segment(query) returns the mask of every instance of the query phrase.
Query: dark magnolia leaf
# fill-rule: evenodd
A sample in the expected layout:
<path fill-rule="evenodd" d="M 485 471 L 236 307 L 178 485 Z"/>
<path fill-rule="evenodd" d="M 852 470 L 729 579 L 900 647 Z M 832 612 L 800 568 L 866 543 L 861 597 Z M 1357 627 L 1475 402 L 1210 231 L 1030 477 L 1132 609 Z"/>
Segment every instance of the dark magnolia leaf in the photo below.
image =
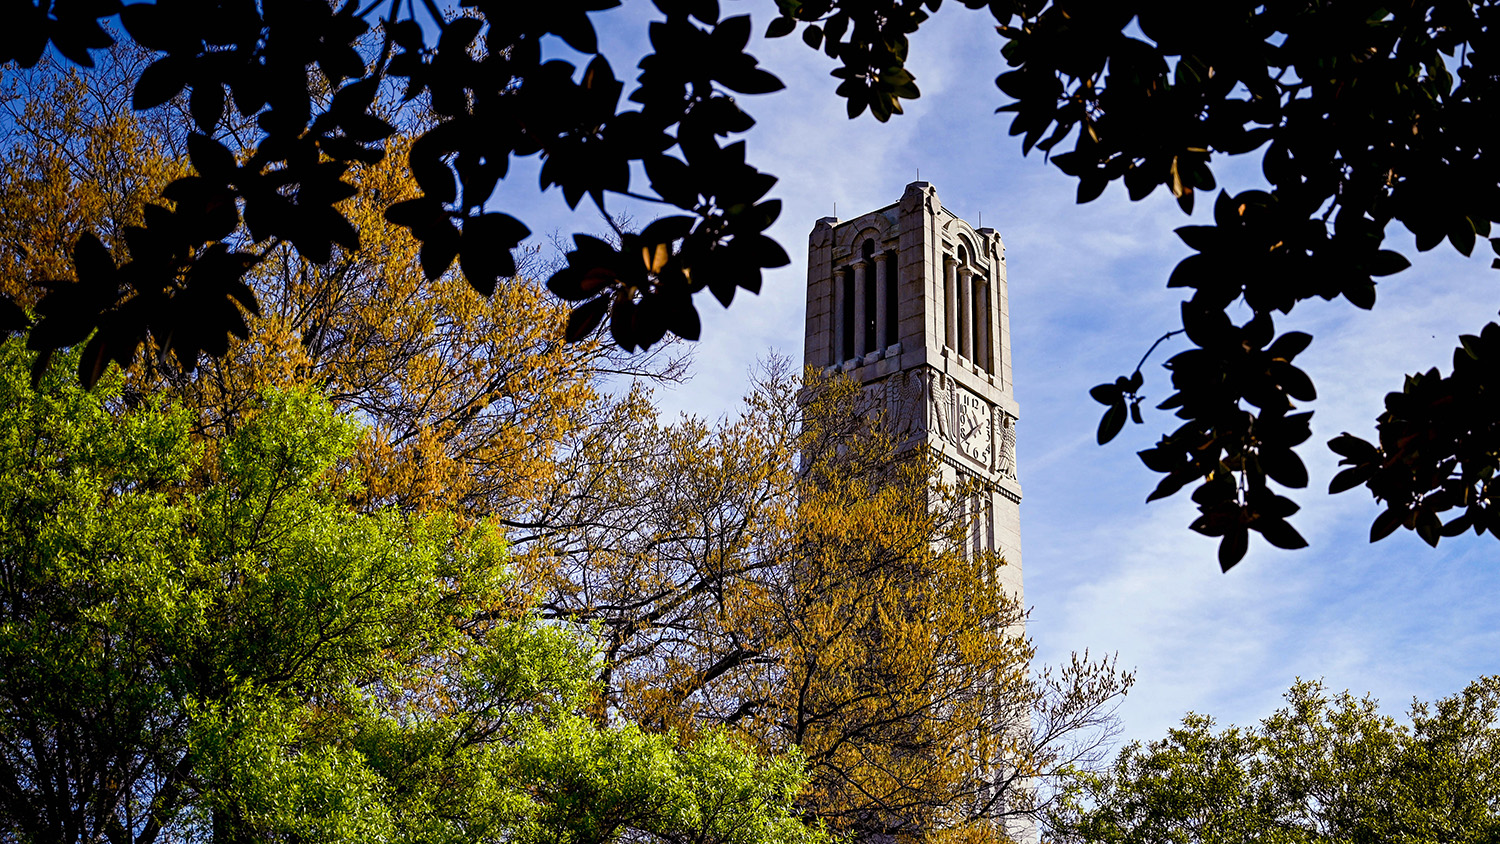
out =
<path fill-rule="evenodd" d="M 763 231 L 771 226 L 779 216 L 782 208 L 782 201 L 773 199 L 758 204 L 732 216 L 732 229 L 738 233 L 753 233 Z"/>
<path fill-rule="evenodd" d="M 1415 527 L 1415 531 L 1420 538 L 1432 547 L 1437 547 L 1442 535 L 1442 525 L 1438 515 L 1425 507 L 1425 501 L 1423 509 L 1419 510 Z"/>
<path fill-rule="evenodd" d="M 1272 364 L 1271 371 L 1283 390 L 1292 398 L 1302 401 L 1312 401 L 1316 399 L 1316 390 L 1310 378 L 1301 370 L 1290 364 L 1277 361 Z"/>
<path fill-rule="evenodd" d="M 1449 232 L 1449 240 L 1455 248 L 1466 257 L 1471 255 L 1476 241 L 1475 232 L 1467 219 L 1462 219 L 1457 222 L 1456 227 Z M 1429 544 L 1436 545 L 1436 533 L 1434 539 Z"/>
<path fill-rule="evenodd" d="M 455 175 L 443 157 L 449 151 L 443 137 L 430 130 L 413 143 L 408 155 L 410 169 L 414 178 L 425 195 L 441 203 L 452 203 L 458 198 Z"/>
<path fill-rule="evenodd" d="M 446 273 L 461 249 L 461 233 L 449 219 L 426 230 L 421 238 L 420 261 L 425 277 L 429 280 L 434 280 Z"/>
<path fill-rule="evenodd" d="M 641 349 L 648 349 L 666 335 L 667 327 L 663 305 L 663 298 L 659 296 L 646 296 L 637 303 L 633 340 Z"/>
<path fill-rule="evenodd" d="M 1308 543 L 1290 524 L 1283 519 L 1262 517 L 1251 522 L 1250 527 L 1258 531 L 1269 542 L 1276 547 L 1288 550 L 1294 550 L 1306 547 Z"/>
<path fill-rule="evenodd" d="M 1210 225 L 1195 225 L 1178 227 L 1175 232 L 1186 245 L 1198 252 L 1204 253 L 1213 251 L 1220 247 L 1223 242 L 1223 233 L 1219 227 Z"/>
<path fill-rule="evenodd" d="M 743 241 L 742 251 L 750 253 L 754 266 L 771 269 L 789 265 L 791 260 L 784 249 L 774 240 L 763 235 L 755 235 L 748 238 L 742 235 L 736 241 Z"/>
<path fill-rule="evenodd" d="M 1380 461 L 1380 453 L 1377 447 L 1360 438 L 1345 432 L 1329 441 L 1327 445 L 1334 452 L 1349 459 L 1340 461 L 1341 465 L 1351 463 L 1374 463 Z"/>
<path fill-rule="evenodd" d="M 610 302 L 609 297 L 600 296 L 574 308 L 569 315 L 565 332 L 566 342 L 577 342 L 589 336 L 594 332 L 607 312 Z"/>
<path fill-rule="evenodd" d="M 1186 403 L 1187 398 L 1184 393 L 1180 392 L 1171 395 L 1165 400 L 1155 407 L 1160 410 L 1169 410 L 1181 407 Z"/>
<path fill-rule="evenodd" d="M 680 297 L 672 297 L 663 303 L 665 323 L 668 329 L 678 336 L 691 341 L 699 341 L 701 334 L 701 319 L 690 297 L 684 295 Z"/>
<path fill-rule="evenodd" d="M 86 231 L 76 240 L 72 254 L 78 282 L 94 290 L 107 291 L 115 286 L 116 265 L 108 250 L 92 231 Z"/>
<path fill-rule="evenodd" d="M 1237 501 L 1238 488 L 1227 473 L 1211 481 L 1207 481 L 1199 485 L 1192 493 L 1191 499 L 1202 507 L 1206 508 L 1212 505 L 1223 505 L 1227 502 Z M 1238 518 L 1238 508 L 1236 507 L 1236 518 Z M 1185 459 L 1179 462 L 1186 463 Z"/>
<path fill-rule="evenodd" d="M 91 390 L 103 375 L 110 361 L 115 361 L 123 368 L 128 367 L 133 360 L 141 342 L 140 338 L 130 338 L 106 327 L 102 327 L 94 333 L 82 350 L 77 369 L 78 379 L 85 390 Z"/>
<path fill-rule="evenodd" d="M 1370 260 L 1366 262 L 1365 268 L 1370 276 L 1388 276 L 1402 271 L 1410 267 L 1410 261 L 1403 255 L 1397 252 L 1389 250 L 1381 250 Z"/>
<path fill-rule="evenodd" d="M 45 309 L 51 312 L 41 318 L 32 328 L 27 337 L 27 348 L 36 351 L 61 349 L 83 342 L 96 327 L 100 318 L 100 309 L 77 308 L 70 296 L 63 295 L 74 291 L 62 288 L 50 291 L 36 307 L 39 313 L 44 310 L 43 305 L 50 305 Z"/>
<path fill-rule="evenodd" d="M 384 217 L 389 222 L 412 229 L 414 233 L 425 231 L 440 225 L 450 217 L 439 201 L 429 197 L 419 197 L 394 203 L 385 210 Z"/>
<path fill-rule="evenodd" d="M 1087 175 L 1080 178 L 1077 190 L 1076 199 L 1077 204 L 1084 204 L 1092 201 L 1102 195 L 1110 180 L 1102 175 Z"/>
<path fill-rule="evenodd" d="M 1374 282 L 1366 278 L 1357 278 L 1351 280 L 1344 285 L 1342 291 L 1343 296 L 1352 304 L 1367 311 L 1372 308 L 1376 301 L 1376 286 Z"/>
<path fill-rule="evenodd" d="M 31 322 L 24 309 L 9 296 L 0 294 L 0 337 L 6 337 L 15 332 L 23 331 L 30 326 Z"/>
<path fill-rule="evenodd" d="M 1185 485 L 1201 475 L 1192 466 L 1183 469 L 1175 470 L 1164 478 L 1146 499 L 1148 503 L 1152 501 L 1168 497 L 1182 489 Z"/>
<path fill-rule="evenodd" d="M 1210 259 L 1200 253 L 1185 258 L 1177 264 L 1170 275 L 1166 286 L 1170 288 L 1198 288 L 1204 285 L 1205 278 L 1210 276 L 1217 277 L 1217 271 Z"/>
<path fill-rule="evenodd" d="M 1096 401 L 1105 405 L 1113 405 L 1121 401 L 1122 391 L 1119 384 L 1116 382 L 1100 384 L 1090 389 L 1089 394 Z"/>
<path fill-rule="evenodd" d="M 1329 494 L 1335 494 L 1340 493 L 1359 486 L 1373 477 L 1375 469 L 1373 466 L 1358 466 L 1341 471 L 1330 481 Z"/>
<path fill-rule="evenodd" d="M 376 143 L 394 134 L 396 130 L 394 126 L 382 119 L 369 114 L 356 114 L 341 119 L 339 125 L 346 138 L 361 143 Z"/>
<path fill-rule="evenodd" d="M 188 139 L 189 160 L 196 171 L 204 177 L 225 184 L 233 183 L 238 168 L 233 153 L 222 143 L 201 133 L 191 133 Z"/>
<path fill-rule="evenodd" d="M 1138 456 L 1146 467 L 1155 472 L 1166 473 L 1178 468 L 1183 462 L 1180 452 L 1159 446 L 1156 448 L 1139 451 Z"/>
<path fill-rule="evenodd" d="M 1108 443 L 1123 429 L 1127 416 L 1127 409 L 1123 398 L 1111 405 L 1101 419 L 1097 432 L 1097 440 L 1100 445 Z"/>
<path fill-rule="evenodd" d="M 547 16 L 548 24 L 547 31 L 557 36 L 576 51 L 586 54 L 593 54 L 598 52 L 597 34 L 589 18 L 580 10 L 567 10 L 554 8 L 555 12 Z"/>
<path fill-rule="evenodd" d="M 781 90 L 786 86 L 773 74 L 761 68 L 752 66 L 743 66 L 730 69 L 720 73 L 717 78 L 729 89 L 742 94 L 766 94 Z"/>
<path fill-rule="evenodd" d="M 724 19 L 716 24 L 711 35 L 714 49 L 730 53 L 742 53 L 748 43 L 751 32 L 751 23 L 749 15 L 741 15 Z"/>
<path fill-rule="evenodd" d="M 190 66 L 186 60 L 175 56 L 167 56 L 156 61 L 147 67 L 138 78 L 133 92 L 132 103 L 134 109 L 141 111 L 154 108 L 169 101 L 183 90 L 187 83 Z"/>
<path fill-rule="evenodd" d="M 1311 335 L 1301 332 L 1293 331 L 1284 334 L 1275 340 L 1267 350 L 1268 354 L 1274 359 L 1280 359 L 1290 361 L 1307 348 L 1313 339 Z"/>
<path fill-rule="evenodd" d="M 223 86 L 219 82 L 200 79 L 193 87 L 190 98 L 190 113 L 199 129 L 204 132 L 211 132 L 223 116 L 226 98 Z"/>
<path fill-rule="evenodd" d="M 1130 413 L 1132 421 L 1136 424 L 1145 424 L 1141 410 L 1141 399 L 1130 402 Z"/>
<path fill-rule="evenodd" d="M 169 10 L 156 3 L 131 3 L 124 6 L 120 13 L 121 23 L 133 39 L 142 46 L 154 51 L 170 51 L 183 45 L 191 36 Z"/>
<path fill-rule="evenodd" d="M 639 236 L 642 242 L 646 244 L 672 243 L 687 236 L 691 230 L 695 218 L 681 215 L 674 215 L 656 219 L 642 230 Z"/>
<path fill-rule="evenodd" d="M 759 269 L 746 267 L 736 274 L 736 283 L 739 287 L 757 295 L 760 293 L 763 279 Z"/>
<path fill-rule="evenodd" d="M 1401 526 L 1406 516 L 1405 512 L 1393 506 L 1382 512 L 1373 522 L 1370 531 L 1370 539 L 1372 543 L 1380 540 L 1388 536 Z"/>
<path fill-rule="evenodd" d="M 635 336 L 636 332 L 635 328 L 636 306 L 634 299 L 628 296 L 616 296 L 610 311 L 610 330 L 612 339 L 625 351 L 632 352 L 636 350 Z"/>
<path fill-rule="evenodd" d="M 688 165 L 676 158 L 666 155 L 657 155 L 644 158 L 645 170 L 652 187 L 662 198 L 673 205 L 686 209 L 694 209 L 698 203 L 699 193 Z"/>
<path fill-rule="evenodd" d="M 553 274 L 547 282 L 548 289 L 560 298 L 569 301 L 579 301 L 596 295 L 620 284 L 619 276 L 609 266 L 600 266 L 588 267 L 579 265 L 566 267 Z"/>
<path fill-rule="evenodd" d="M 460 266 L 471 286 L 482 295 L 488 296 L 493 294 L 498 279 L 515 275 L 516 266 L 511 250 L 531 232 L 523 224 L 506 214 L 490 213 L 465 221 L 461 239 Z"/>
<path fill-rule="evenodd" d="M 56 348 L 43 348 L 38 349 L 31 368 L 31 385 L 34 390 L 39 386 L 54 356 Z M 29 342 L 27 348 L 33 348 Z M 21 65 L 26 68 L 31 65 Z"/>
<path fill-rule="evenodd" d="M 1248 549 L 1248 530 L 1243 527 L 1238 527 L 1227 532 L 1221 541 L 1217 553 L 1222 572 L 1227 572 L 1243 559 Z"/>
<path fill-rule="evenodd" d="M 332 242 L 351 252 L 358 252 L 360 243 L 358 229 L 341 213 L 332 208 L 324 208 L 317 216 L 320 228 L 326 238 Z"/>
<path fill-rule="evenodd" d="M 1477 524 L 1471 515 L 1465 513 L 1456 517 L 1443 525 L 1441 531 L 1442 537 L 1455 537 L 1472 527 L 1477 526 Z"/>
<path fill-rule="evenodd" d="M 796 27 L 796 19 L 789 17 L 778 17 L 773 19 L 766 29 L 765 38 L 774 38 L 783 37 L 794 31 Z"/>
<path fill-rule="evenodd" d="M 1225 341 L 1232 339 L 1234 327 L 1226 313 L 1222 310 L 1206 307 L 1189 300 L 1182 303 L 1181 312 L 1183 329 L 1189 339 L 1201 348 L 1208 349 L 1223 345 Z"/>
<path fill-rule="evenodd" d="M 738 286 L 735 280 L 729 273 L 720 270 L 711 273 L 707 285 L 710 291 L 724 308 L 728 308 L 731 304 Z"/>

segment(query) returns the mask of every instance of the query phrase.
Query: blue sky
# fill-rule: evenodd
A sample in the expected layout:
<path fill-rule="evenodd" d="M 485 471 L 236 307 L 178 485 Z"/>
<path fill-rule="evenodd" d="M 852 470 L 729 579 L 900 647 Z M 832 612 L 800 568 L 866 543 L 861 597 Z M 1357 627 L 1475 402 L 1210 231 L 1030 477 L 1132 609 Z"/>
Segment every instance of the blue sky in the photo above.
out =
<path fill-rule="evenodd" d="M 1103 449 L 1093 443 L 1100 407 L 1087 396 L 1088 387 L 1128 372 L 1156 337 L 1176 327 L 1178 294 L 1165 288 L 1168 272 L 1188 251 L 1171 231 L 1189 222 L 1164 190 L 1132 204 L 1118 185 L 1090 205 L 1074 205 L 1074 183 L 1036 156 L 1022 158 L 992 79 L 1004 69 L 991 17 L 950 2 L 913 39 L 910 66 L 924 95 L 888 124 L 846 119 L 828 60 L 793 37 L 751 45 L 761 64 L 787 82 L 787 91 L 742 101 L 759 124 L 746 135 L 750 161 L 782 178 L 772 195 L 785 201 L 781 219 L 771 231 L 793 258 L 792 266 L 769 273 L 761 296 L 740 295 L 727 312 L 705 293 L 698 298 L 705 338 L 694 346 L 694 379 L 659 398 L 663 412 L 716 417 L 734 408 L 754 359 L 772 349 L 800 357 L 803 328 L 806 238 L 815 220 L 834 211 L 845 219 L 895 201 L 917 174 L 935 186 L 944 205 L 967 220 L 997 228 L 1007 245 L 1018 427 L 1026 596 L 1040 661 L 1058 663 L 1072 651 L 1117 652 L 1121 664 L 1138 670 L 1138 684 L 1120 710 L 1125 738 L 1158 738 L 1188 710 L 1212 714 L 1222 722 L 1248 723 L 1271 713 L 1294 678 L 1324 677 L 1330 689 L 1372 693 L 1395 715 L 1412 699 L 1450 695 L 1481 674 L 1500 672 L 1500 545 L 1491 536 L 1448 539 L 1435 552 L 1406 531 L 1371 546 L 1366 531 L 1378 508 L 1362 489 L 1331 497 L 1324 492 L 1337 460 L 1323 443 L 1344 430 L 1370 438 L 1382 398 L 1408 372 L 1448 366 L 1458 333 L 1476 332 L 1500 307 L 1487 257 L 1465 260 L 1446 246 L 1422 256 L 1397 239 L 1415 267 L 1381 282 L 1375 310 L 1363 313 L 1344 303 L 1306 302 L 1276 327 L 1310 331 L 1317 339 L 1299 360 L 1318 385 L 1312 439 L 1300 450 L 1313 478 L 1308 489 L 1292 494 L 1304 507 L 1292 520 L 1312 547 L 1289 553 L 1256 542 L 1237 569 L 1220 574 L 1213 542 L 1186 530 L 1196 511 L 1186 497 L 1145 505 L 1156 478 L 1133 455 L 1175 424 L 1159 411 Z M 540 237 L 601 228 L 588 201 L 571 214 L 557 192 L 536 193 L 535 160 L 515 166 L 494 204 L 522 217 Z M 631 0 L 621 9 L 594 15 L 606 54 L 630 91 L 654 7 Z M 1213 162 L 1220 184 L 1237 190 L 1256 185 L 1258 158 Z M 1166 398 L 1167 377 L 1158 365 L 1182 345 L 1159 349 L 1146 371 L 1149 396 Z M 770 1 L 722 3 L 726 15 L 751 11 L 763 32 Z M 656 212 L 620 205 L 643 225 Z M 1212 208 L 1203 196 L 1197 218 Z"/>

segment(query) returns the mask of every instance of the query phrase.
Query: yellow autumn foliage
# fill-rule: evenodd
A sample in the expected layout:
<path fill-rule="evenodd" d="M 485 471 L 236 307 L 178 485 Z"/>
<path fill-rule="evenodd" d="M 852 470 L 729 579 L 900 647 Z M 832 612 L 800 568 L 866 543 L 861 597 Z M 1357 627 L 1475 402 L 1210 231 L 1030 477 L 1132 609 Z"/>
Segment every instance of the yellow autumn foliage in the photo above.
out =
<path fill-rule="evenodd" d="M 260 303 L 260 317 L 247 317 L 251 335 L 221 359 L 205 358 L 195 372 L 181 373 L 157 355 L 127 373 L 126 400 L 165 392 L 197 409 L 203 433 L 229 431 L 265 388 L 312 384 L 366 424 L 367 434 L 352 460 L 369 504 L 416 509 L 450 509 L 473 516 L 528 511 L 556 482 L 554 452 L 605 398 L 595 390 L 606 349 L 597 344 L 564 344 L 558 331 L 560 309 L 536 279 L 541 270 L 534 254 L 521 257 L 522 271 L 488 298 L 475 294 L 456 268 L 435 282 L 424 281 L 418 260 L 418 244 L 407 231 L 382 219 L 385 205 L 417 192 L 406 166 L 409 137 L 396 136 L 381 163 L 357 168 L 349 177 L 361 189 L 340 208 L 361 231 L 361 249 L 338 252 L 328 264 L 309 263 L 287 244 L 262 244 L 264 257 L 247 278 Z M 49 63 L 8 79 L 4 98 L 12 123 L 0 172 L 0 285 L 23 305 L 34 303 L 42 281 L 72 277 L 69 253 L 79 233 L 94 230 L 121 261 L 127 255 L 121 234 L 169 181 L 189 172 L 180 148 L 190 126 L 171 106 L 140 116 L 129 108 L 130 81 L 141 58 L 118 46 L 98 69 L 86 73 Z M 233 126 L 220 139 L 234 146 Z"/>
<path fill-rule="evenodd" d="M 770 754 L 797 745 L 809 763 L 809 785 L 800 798 L 804 811 L 847 833 L 936 842 L 999 839 L 1009 818 L 1029 818 L 1036 810 L 1034 782 L 1086 754 L 1108 733 L 1110 704 L 1131 682 L 1108 661 L 1080 660 L 1060 683 L 1033 673 L 1022 608 L 996 585 L 994 572 L 1004 561 L 966 551 L 971 524 L 963 504 L 974 490 L 938 484 L 932 454 L 902 447 L 865 405 L 857 385 L 799 373 L 784 361 L 769 364 L 738 416 L 712 424 L 688 418 L 671 425 L 643 418 L 628 438 L 600 439 L 589 452 L 612 472 L 564 523 L 575 525 L 553 545 L 546 605 L 553 615 L 596 625 L 607 657 L 602 672 L 613 713 L 684 737 L 718 724 L 732 726 L 742 739 Z"/>

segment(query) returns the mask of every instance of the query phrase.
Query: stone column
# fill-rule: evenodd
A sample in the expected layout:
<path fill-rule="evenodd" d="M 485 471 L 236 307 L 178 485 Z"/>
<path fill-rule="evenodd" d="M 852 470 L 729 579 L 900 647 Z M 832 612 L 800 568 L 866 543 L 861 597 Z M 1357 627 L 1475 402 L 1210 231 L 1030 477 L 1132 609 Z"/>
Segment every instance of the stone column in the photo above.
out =
<path fill-rule="evenodd" d="M 958 316 L 958 301 L 956 273 L 957 263 L 954 257 L 945 255 L 943 259 L 944 279 L 945 346 L 957 350 L 958 338 L 957 320 Z"/>
<path fill-rule="evenodd" d="M 839 365 L 844 361 L 846 313 L 846 309 L 851 304 L 846 301 L 845 292 L 845 282 L 848 272 L 848 267 L 839 267 L 834 270 L 833 277 L 833 344 L 830 365 Z"/>
<path fill-rule="evenodd" d="M 992 303 L 990 297 L 990 286 L 982 276 L 975 279 L 975 289 L 978 312 L 975 317 L 975 364 L 985 372 L 992 372 L 992 352 L 991 327 Z"/>
<path fill-rule="evenodd" d="M 958 269 L 959 285 L 959 305 L 958 350 L 960 357 L 968 358 L 971 362 L 975 360 L 974 348 L 973 277 L 973 270 L 966 266 Z"/>
<path fill-rule="evenodd" d="M 865 292 L 866 278 L 866 263 L 862 260 L 853 264 L 854 324 L 854 358 L 859 359 L 866 353 L 868 312 Z"/>
<path fill-rule="evenodd" d="M 888 288 L 891 282 L 889 276 L 888 256 L 884 251 L 874 254 L 876 281 L 876 350 L 882 354 L 890 344 L 888 333 Z"/>

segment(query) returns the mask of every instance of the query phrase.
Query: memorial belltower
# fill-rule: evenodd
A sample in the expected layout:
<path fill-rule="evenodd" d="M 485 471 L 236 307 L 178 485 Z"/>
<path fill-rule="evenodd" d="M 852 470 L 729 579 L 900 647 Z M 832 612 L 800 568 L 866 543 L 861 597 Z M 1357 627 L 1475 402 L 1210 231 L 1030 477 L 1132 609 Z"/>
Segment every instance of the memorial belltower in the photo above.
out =
<path fill-rule="evenodd" d="M 898 203 L 843 221 L 829 217 L 818 220 L 810 234 L 804 360 L 807 365 L 850 374 L 891 417 L 900 436 L 930 445 L 940 459 L 944 481 L 951 483 L 963 476 L 980 479 L 983 492 L 969 502 L 976 525 L 970 536 L 976 551 L 997 551 L 1007 562 L 996 574 L 1002 586 L 1024 604 L 1019 526 L 1020 487 L 1015 456 L 1017 405 L 1013 397 L 1005 252 L 999 233 L 989 228 L 975 229 L 943 207 L 929 182 L 911 182 Z"/>

